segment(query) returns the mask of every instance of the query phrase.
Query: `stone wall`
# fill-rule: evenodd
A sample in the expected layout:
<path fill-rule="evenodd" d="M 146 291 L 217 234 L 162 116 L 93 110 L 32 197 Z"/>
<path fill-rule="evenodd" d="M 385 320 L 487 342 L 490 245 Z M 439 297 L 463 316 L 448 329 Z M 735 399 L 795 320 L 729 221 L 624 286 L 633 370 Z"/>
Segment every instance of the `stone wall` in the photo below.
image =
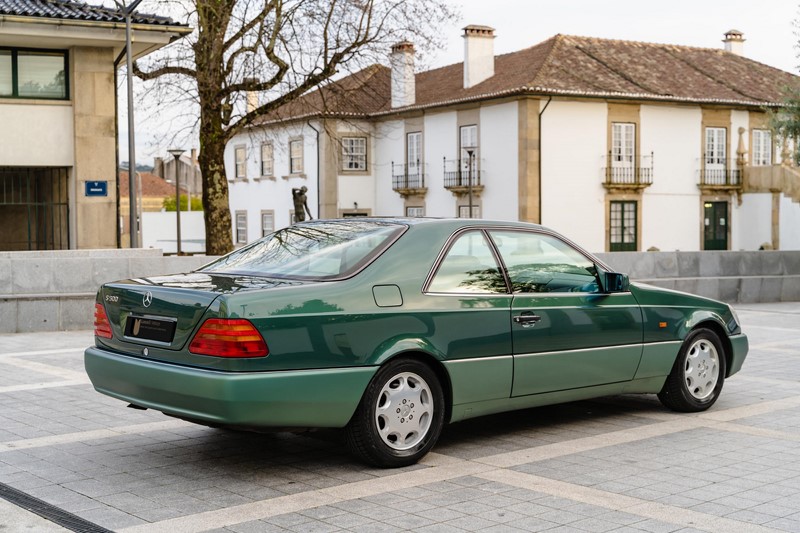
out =
<path fill-rule="evenodd" d="M 624 252 L 596 254 L 599 258 L 617 271 L 629 274 L 631 279 L 671 289 L 694 293 L 732 303 L 800 301 L 800 251 L 704 251 L 700 252 Z"/>
<path fill-rule="evenodd" d="M 0 252 L 0 333 L 92 329 L 95 291 L 102 283 L 115 280 L 191 271 L 210 261 L 207 256 L 165 256 L 157 249 L 111 249 L 25 252 Z M 686 291 L 734 303 L 789 301 L 800 301 L 800 251 L 762 251 L 758 252 L 627 252 L 598 254 L 599 258 L 617 271 L 628 273 L 632 279 L 668 288 Z"/>
<path fill-rule="evenodd" d="M 159 249 L 105 249 L 97 250 L 42 251 L 26 252 L 0 252 L 0 333 L 91 329 L 93 322 L 93 305 L 97 289 L 102 283 L 114 280 L 190 271 L 210 261 L 207 256 L 164 256 Z"/>

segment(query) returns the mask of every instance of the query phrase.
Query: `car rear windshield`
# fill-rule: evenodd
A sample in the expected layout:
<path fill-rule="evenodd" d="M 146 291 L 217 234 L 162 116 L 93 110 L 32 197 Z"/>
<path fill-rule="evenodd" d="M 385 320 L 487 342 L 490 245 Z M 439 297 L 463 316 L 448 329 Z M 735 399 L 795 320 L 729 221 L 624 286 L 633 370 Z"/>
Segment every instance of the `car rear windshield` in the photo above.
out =
<path fill-rule="evenodd" d="M 406 229 L 404 225 L 387 222 L 365 221 L 322 221 L 294 225 L 280 230 L 229 254 L 202 268 L 202 272 L 212 272 L 288 278 L 327 280 L 347 277 L 367 264 L 392 243 Z"/>

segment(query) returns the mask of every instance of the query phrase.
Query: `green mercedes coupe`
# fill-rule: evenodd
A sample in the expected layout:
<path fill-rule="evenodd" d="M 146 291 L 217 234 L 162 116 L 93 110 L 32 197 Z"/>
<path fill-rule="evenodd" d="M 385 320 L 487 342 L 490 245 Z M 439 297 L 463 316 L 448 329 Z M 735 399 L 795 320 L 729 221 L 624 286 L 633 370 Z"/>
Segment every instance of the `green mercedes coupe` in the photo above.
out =
<path fill-rule="evenodd" d="M 305 222 L 278 231 L 190 273 L 119 281 L 101 286 L 95 306 L 95 345 L 85 351 L 85 368 L 96 390 L 131 404 L 202 424 L 243 428 L 344 428 L 348 444 L 358 457 L 377 466 L 396 467 L 415 463 L 434 446 L 445 424 L 498 412 L 623 393 L 655 393 L 667 408 L 687 412 L 704 411 L 717 400 L 725 379 L 741 369 L 749 345 L 729 304 L 632 282 L 558 234 L 539 225 L 479 220 L 363 218 Z"/>

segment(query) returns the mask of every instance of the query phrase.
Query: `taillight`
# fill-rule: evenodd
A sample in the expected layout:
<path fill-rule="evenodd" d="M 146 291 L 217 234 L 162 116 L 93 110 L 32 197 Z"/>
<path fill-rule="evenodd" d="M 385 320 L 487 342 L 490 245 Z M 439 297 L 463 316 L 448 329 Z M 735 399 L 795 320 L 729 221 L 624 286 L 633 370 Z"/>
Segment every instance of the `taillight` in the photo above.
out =
<path fill-rule="evenodd" d="M 256 328 L 248 320 L 240 319 L 207 319 L 194 337 L 189 347 L 189 351 L 195 354 L 222 357 L 239 358 L 260 357 L 267 356 L 269 352 L 266 343 Z"/>
<path fill-rule="evenodd" d="M 94 335 L 100 337 L 111 339 L 113 336 L 109 320 L 105 310 L 101 303 L 95 303 L 94 326 Z"/>

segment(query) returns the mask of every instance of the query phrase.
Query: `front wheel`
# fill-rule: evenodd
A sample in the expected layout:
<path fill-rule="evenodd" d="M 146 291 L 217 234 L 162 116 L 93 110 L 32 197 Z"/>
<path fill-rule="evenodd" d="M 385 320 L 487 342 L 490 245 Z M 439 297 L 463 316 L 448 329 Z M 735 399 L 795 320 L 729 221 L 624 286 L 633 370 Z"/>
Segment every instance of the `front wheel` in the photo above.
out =
<path fill-rule="evenodd" d="M 663 405 L 673 410 L 683 412 L 697 412 L 706 410 L 713 405 L 721 393 L 726 371 L 726 362 L 724 350 L 717 334 L 708 329 L 701 328 L 690 333 L 684 342 L 671 372 L 658 396 Z"/>
<path fill-rule="evenodd" d="M 347 442 L 353 453 L 366 462 L 381 467 L 399 467 L 414 464 L 430 450 L 439 438 L 444 424 L 445 401 L 441 385 L 436 375 L 430 367 L 414 359 L 398 359 L 389 362 L 379 370 L 369 384 L 353 418 L 346 428 Z"/>

